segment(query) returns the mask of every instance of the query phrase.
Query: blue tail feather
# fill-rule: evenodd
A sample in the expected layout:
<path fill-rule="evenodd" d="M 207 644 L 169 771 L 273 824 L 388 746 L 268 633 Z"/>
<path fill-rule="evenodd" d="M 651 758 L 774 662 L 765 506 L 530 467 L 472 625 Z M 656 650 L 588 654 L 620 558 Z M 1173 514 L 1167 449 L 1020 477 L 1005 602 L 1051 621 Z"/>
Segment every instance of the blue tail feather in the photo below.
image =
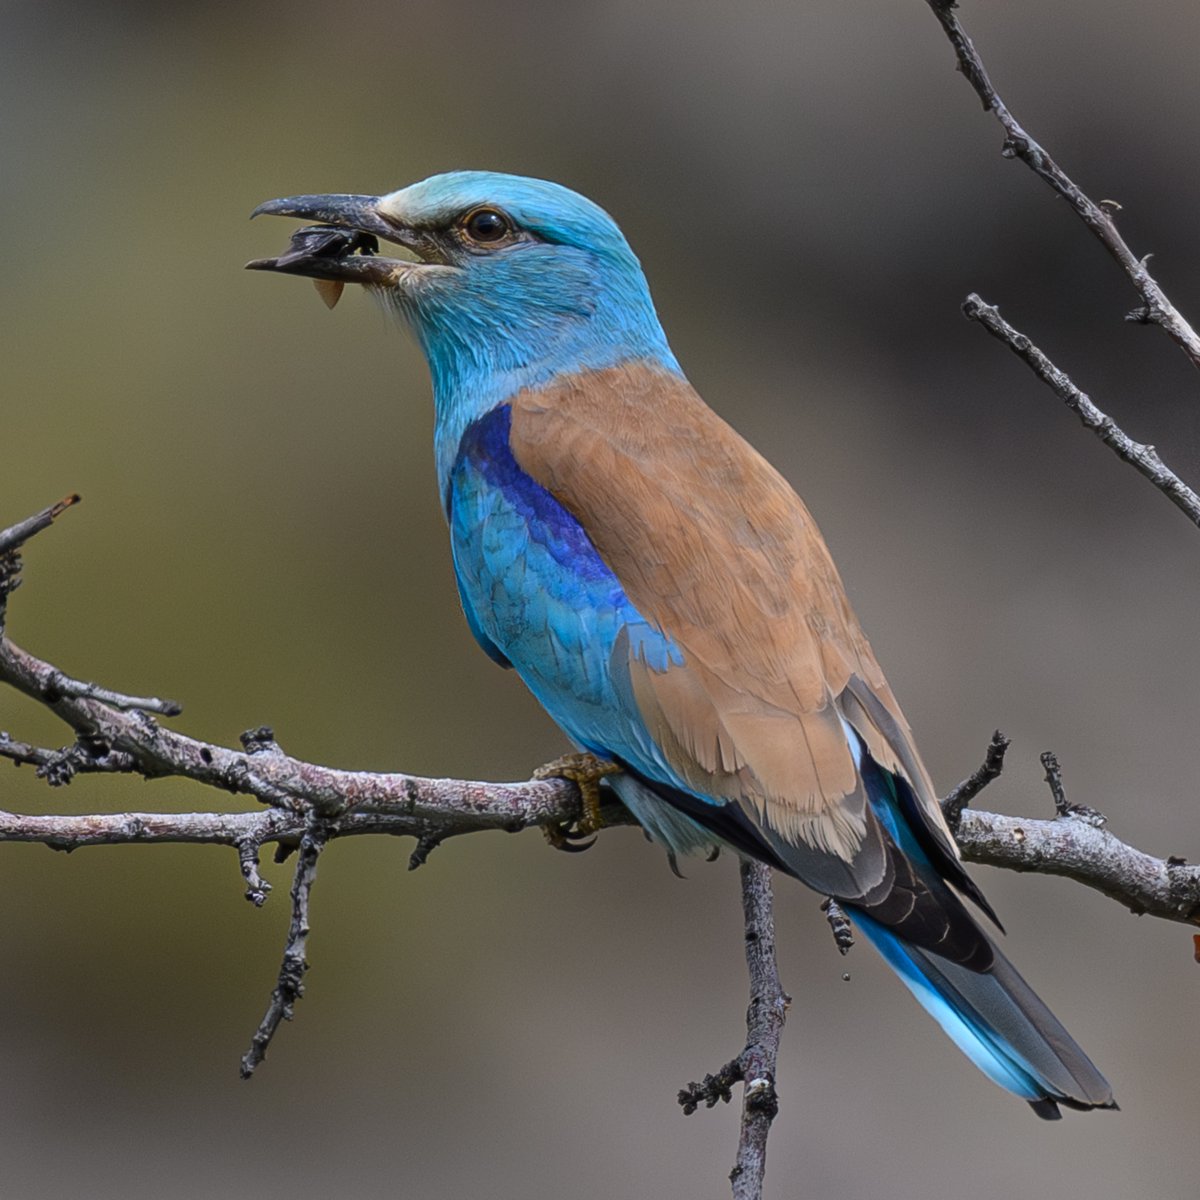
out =
<path fill-rule="evenodd" d="M 860 911 L 850 909 L 856 923 L 921 1004 L 969 1059 L 995 1083 L 1029 1102 L 1039 1117 L 1057 1119 L 1059 1102 L 1073 1108 L 1115 1108 L 1110 1087 L 1070 1035 L 997 948 L 991 969 L 977 973 L 910 945 Z"/>
<path fill-rule="evenodd" d="M 1029 1102 L 1039 1117 L 1057 1120 L 1059 1103 L 1075 1108 L 1116 1107 L 1107 1082 L 1061 1024 L 980 927 L 978 935 L 990 945 L 992 962 L 983 970 L 973 969 L 905 939 L 902 929 L 890 929 L 861 908 L 847 904 L 859 927 L 921 1004 L 965 1055 L 995 1083 Z M 933 861 L 914 821 L 921 818 L 910 795 L 896 785 L 904 783 L 874 763 L 864 748 L 859 760 L 873 810 L 930 891 L 945 904 L 959 904 L 946 882 L 944 864 Z M 969 893 L 994 920 L 990 907 L 972 883 Z M 968 878 L 959 866 L 952 881 Z"/>

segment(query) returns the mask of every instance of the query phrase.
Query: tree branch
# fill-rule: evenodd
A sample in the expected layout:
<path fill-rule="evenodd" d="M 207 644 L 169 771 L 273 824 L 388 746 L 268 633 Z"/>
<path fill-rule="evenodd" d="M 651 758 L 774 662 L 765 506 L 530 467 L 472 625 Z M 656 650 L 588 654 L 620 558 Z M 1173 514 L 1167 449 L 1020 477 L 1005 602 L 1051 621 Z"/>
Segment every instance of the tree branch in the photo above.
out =
<path fill-rule="evenodd" d="M 709 1109 L 719 1101 L 730 1102 L 734 1083 L 744 1083 L 737 1158 L 730 1176 L 734 1200 L 756 1200 L 761 1197 L 765 1174 L 767 1143 L 771 1125 L 779 1109 L 775 1084 L 779 1046 L 791 998 L 783 991 L 777 969 L 770 867 L 743 859 L 739 865 L 745 930 L 745 951 L 750 984 L 750 1001 L 747 1012 L 747 1040 L 742 1052 L 713 1075 L 706 1075 L 701 1083 L 690 1083 L 677 1094 L 685 1116 L 694 1113 L 702 1102 Z"/>
<path fill-rule="evenodd" d="M 6 556 L 17 550 L 27 541 L 39 532 L 47 527 L 68 508 L 80 503 L 81 497 L 73 492 L 62 500 L 55 503 L 28 518 L 0 531 L 0 557 Z"/>
<path fill-rule="evenodd" d="M 1068 202 L 1087 227 L 1123 269 L 1141 298 L 1142 306 L 1127 315 L 1127 320 L 1160 326 L 1182 349 L 1195 367 L 1200 368 L 1200 337 L 1170 301 L 1147 267 L 1148 255 L 1140 259 L 1135 256 L 1117 230 L 1110 211 L 1119 210 L 1119 206 L 1110 201 L 1095 203 L 1073 182 L 1044 149 L 1015 119 L 994 88 L 982 60 L 955 13 L 956 0 L 926 0 L 941 24 L 958 58 L 959 69 L 979 97 L 985 110 L 994 114 L 1006 133 L 1002 153 L 1006 157 L 1019 159 Z"/>
<path fill-rule="evenodd" d="M 1009 741 L 998 732 L 993 736 L 984 765 L 942 801 L 943 812 L 950 820 L 964 860 L 1020 871 L 1063 876 L 1099 891 L 1129 908 L 1135 915 L 1151 915 L 1192 925 L 1200 925 L 1200 867 L 1188 865 L 1182 857 L 1155 858 L 1121 841 L 1105 829 L 1107 818 L 1092 807 L 1068 803 L 1057 758 L 1051 751 L 1040 755 L 1056 816 L 1050 820 L 1016 818 L 993 813 L 964 810 L 964 805 L 1001 772 L 1003 754 L 996 749 Z"/>
<path fill-rule="evenodd" d="M 1073 814 L 1048 820 L 1020 818 L 988 812 L 966 811 L 956 836 L 965 860 L 1011 870 L 1061 876 L 1083 884 L 1114 899 L 1134 913 L 1200 926 L 1200 868 L 1172 855 L 1165 859 L 1153 857 L 1123 842 L 1082 815 Z"/>
<path fill-rule="evenodd" d="M 966 779 L 956 785 L 942 802 L 943 813 L 952 831 L 957 832 L 964 808 L 991 782 L 1001 774 L 1006 753 L 1011 743 L 1009 738 L 997 729 L 992 735 L 983 764 Z"/>
<path fill-rule="evenodd" d="M 578 791 L 572 783 L 557 779 L 514 784 L 424 778 L 403 774 L 337 770 L 296 759 L 277 749 L 245 753 L 168 730 L 140 710 L 126 711 L 73 693 L 93 686 L 69 680 L 73 687 L 59 689 L 64 673 L 5 639 L 0 640 L 0 680 L 42 703 L 86 740 L 56 751 L 5 738 L 0 739 L 0 757 L 38 765 L 38 773 L 53 785 L 65 783 L 76 774 L 95 772 L 136 774 L 149 779 L 176 775 L 235 794 L 252 795 L 264 803 L 301 815 L 308 810 L 332 817 L 350 811 L 392 818 L 390 831 L 423 835 L 431 824 L 443 828 L 446 836 L 486 829 L 517 831 L 536 824 L 569 823 L 579 817 Z M 605 818 L 621 824 L 621 808 L 611 804 Z"/>
<path fill-rule="evenodd" d="M 310 816 L 300 844 L 291 892 L 292 915 L 277 983 L 264 1016 L 252 1038 L 250 1047 L 241 1060 L 241 1077 L 248 1080 L 264 1058 L 268 1047 L 281 1022 L 293 1019 L 295 1002 L 303 996 L 303 978 L 308 969 L 307 954 L 307 939 L 310 929 L 308 917 L 309 899 L 316 876 L 318 860 L 333 830 L 333 823 L 314 814 Z"/>
<path fill-rule="evenodd" d="M 8 597 L 20 584 L 20 560 L 19 551 L 25 542 L 52 523 L 66 509 L 80 502 L 79 494 L 72 494 L 28 518 L 0 531 L 0 636 L 4 635 Z"/>
<path fill-rule="evenodd" d="M 1115 454 L 1145 477 L 1195 524 L 1200 526 L 1200 497 L 1163 462 L 1153 446 L 1135 442 L 1082 391 L 1025 335 L 1014 328 L 1000 315 L 997 309 L 972 292 L 963 304 L 963 313 L 969 320 L 979 323 L 995 338 L 1008 346 L 1079 418 L 1084 427 L 1095 433 Z"/>
<path fill-rule="evenodd" d="M 965 859 L 1011 869 L 1066 876 L 1104 893 L 1139 914 L 1146 913 L 1194 925 L 1200 923 L 1200 870 L 1177 857 L 1153 858 L 1119 840 L 1104 829 L 1105 818 L 1091 807 L 1067 804 L 1056 757 L 1049 753 L 1042 755 L 1057 814 L 1054 820 L 1022 820 L 990 813 L 964 812 L 965 805 L 1001 770 L 1007 740 L 996 734 L 983 767 L 956 788 L 942 805 Z M 1147 270 L 1148 256 L 1138 260 L 1117 230 L 1111 215 L 1121 207 L 1111 201 L 1093 202 L 1018 122 L 996 92 L 980 56 L 955 14 L 956 0 L 926 0 L 954 48 L 962 74 L 1005 130 L 1004 156 L 1019 158 L 1065 200 L 1126 273 L 1143 302 L 1126 320 L 1160 325 L 1200 368 L 1200 339 Z M 1082 423 L 1169 498 L 1195 524 L 1200 527 L 1200 496 L 1163 463 L 1153 446 L 1136 443 L 1030 341 L 1001 318 L 997 309 L 972 292 L 963 305 L 964 314 L 1011 348 L 1077 415 Z"/>
<path fill-rule="evenodd" d="M 766 1162 L 767 1139 L 779 1106 L 775 1085 L 778 1051 L 790 998 L 782 989 L 777 968 L 770 868 L 744 859 L 740 866 L 745 927 L 745 950 L 750 983 L 750 1001 L 747 1013 L 747 1043 L 739 1059 L 744 1086 L 740 1137 L 736 1163 L 730 1175 L 734 1200 L 752 1200 L 761 1196 Z"/>
<path fill-rule="evenodd" d="M 77 680 L 0 636 L 0 680 L 53 711 L 75 734 L 75 742 L 55 750 L 0 735 L 0 757 L 31 766 L 51 786 L 63 786 L 82 773 L 130 774 L 148 779 L 177 775 L 226 792 L 253 796 L 267 806 L 261 811 L 180 813 L 135 812 L 73 816 L 0 813 L 0 841 L 39 842 L 58 850 L 109 844 L 193 843 L 230 846 L 236 853 L 247 899 L 261 906 L 270 889 L 258 870 L 261 846 L 300 847 L 292 889 L 292 917 L 276 989 L 243 1062 L 243 1075 L 252 1074 L 282 1021 L 291 1017 L 307 964 L 308 904 L 319 855 L 330 840 L 369 833 L 416 838 L 410 868 L 421 865 L 433 847 L 449 837 L 493 828 L 513 832 L 534 826 L 569 827 L 583 816 L 578 788 L 565 778 L 495 783 L 337 770 L 289 757 L 266 726 L 242 734 L 240 751 L 166 729 L 131 696 Z M 1200 870 L 1174 858 L 1154 859 L 1101 829 L 1098 813 L 1062 802 L 1055 820 L 1027 820 L 962 809 L 1000 771 L 1006 740 L 996 734 L 984 765 L 950 794 L 945 803 L 965 858 L 1009 869 L 1063 875 L 1100 891 L 1135 911 L 1194 925 L 1200 924 Z M 733 1083 L 746 1082 L 734 1195 L 751 1197 L 765 1167 L 766 1138 L 775 1107 L 775 1066 L 786 1001 L 775 967 L 769 871 L 743 862 L 742 881 L 751 994 L 746 1047 L 726 1068 L 679 1093 L 685 1113 L 730 1098 Z M 0 559 L 0 616 L 19 572 L 15 548 L 49 523 L 54 506 L 0 534 L 10 549 Z M 633 823 L 628 810 L 609 800 L 602 813 L 609 825 Z M 172 702 L 153 700 L 161 712 L 179 711 Z M 1058 766 L 1047 761 L 1048 779 Z"/>

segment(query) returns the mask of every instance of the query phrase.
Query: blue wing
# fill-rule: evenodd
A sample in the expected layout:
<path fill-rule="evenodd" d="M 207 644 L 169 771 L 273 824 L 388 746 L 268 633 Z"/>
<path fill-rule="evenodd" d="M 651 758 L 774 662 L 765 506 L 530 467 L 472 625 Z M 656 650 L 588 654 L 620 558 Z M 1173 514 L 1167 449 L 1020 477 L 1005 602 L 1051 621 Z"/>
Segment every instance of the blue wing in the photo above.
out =
<path fill-rule="evenodd" d="M 457 577 L 466 617 L 478 641 L 494 660 L 516 668 L 533 693 L 577 745 L 629 768 L 616 782 L 623 798 L 646 828 L 673 851 L 684 852 L 712 844 L 713 834 L 743 851 L 799 875 L 776 839 L 766 842 L 740 806 L 690 791 L 653 740 L 640 715 L 624 664 L 638 658 L 659 672 L 685 663 L 680 649 L 637 610 L 576 519 L 516 463 L 509 446 L 510 410 L 504 405 L 469 428 L 448 481 L 446 501 Z M 1058 1101 L 1075 1107 L 1112 1106 L 1111 1090 L 1080 1049 L 975 923 L 943 879 L 938 846 L 925 845 L 909 817 L 900 780 L 878 766 L 860 743 L 855 756 L 875 819 L 887 830 L 892 890 L 878 905 L 852 908 L 863 931 L 922 1004 L 977 1066 L 1000 1085 L 1029 1101 L 1039 1116 L 1056 1117 Z M 945 957 L 946 928 L 968 931 L 971 952 Z M 927 931 L 910 917 L 916 912 L 938 917 Z"/>

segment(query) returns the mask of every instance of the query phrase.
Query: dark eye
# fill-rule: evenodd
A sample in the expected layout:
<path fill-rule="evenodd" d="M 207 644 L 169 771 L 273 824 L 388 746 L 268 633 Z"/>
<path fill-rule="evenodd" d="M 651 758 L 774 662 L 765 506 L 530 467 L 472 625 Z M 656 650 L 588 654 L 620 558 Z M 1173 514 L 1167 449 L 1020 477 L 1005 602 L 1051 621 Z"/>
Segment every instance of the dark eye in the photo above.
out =
<path fill-rule="evenodd" d="M 497 242 L 503 239 L 511 230 L 510 222 L 504 214 L 494 209 L 485 207 L 473 210 L 463 220 L 462 227 L 469 238 L 473 241 L 484 244 Z"/>

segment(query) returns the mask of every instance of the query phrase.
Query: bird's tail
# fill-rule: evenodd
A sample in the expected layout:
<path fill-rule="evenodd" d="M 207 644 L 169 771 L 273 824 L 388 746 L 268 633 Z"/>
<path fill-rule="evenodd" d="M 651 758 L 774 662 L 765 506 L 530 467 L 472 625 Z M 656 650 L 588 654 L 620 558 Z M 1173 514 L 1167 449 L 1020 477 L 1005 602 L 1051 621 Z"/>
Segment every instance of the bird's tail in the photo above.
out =
<path fill-rule="evenodd" d="M 1108 1083 L 1060 1023 L 997 947 L 993 965 L 983 972 L 973 971 L 910 944 L 860 910 L 851 909 L 857 925 L 923 1006 L 969 1059 L 997 1084 L 1028 1101 L 1036 1114 L 1044 1119 L 1059 1119 L 1059 1103 L 1075 1109 L 1117 1108 Z"/>

